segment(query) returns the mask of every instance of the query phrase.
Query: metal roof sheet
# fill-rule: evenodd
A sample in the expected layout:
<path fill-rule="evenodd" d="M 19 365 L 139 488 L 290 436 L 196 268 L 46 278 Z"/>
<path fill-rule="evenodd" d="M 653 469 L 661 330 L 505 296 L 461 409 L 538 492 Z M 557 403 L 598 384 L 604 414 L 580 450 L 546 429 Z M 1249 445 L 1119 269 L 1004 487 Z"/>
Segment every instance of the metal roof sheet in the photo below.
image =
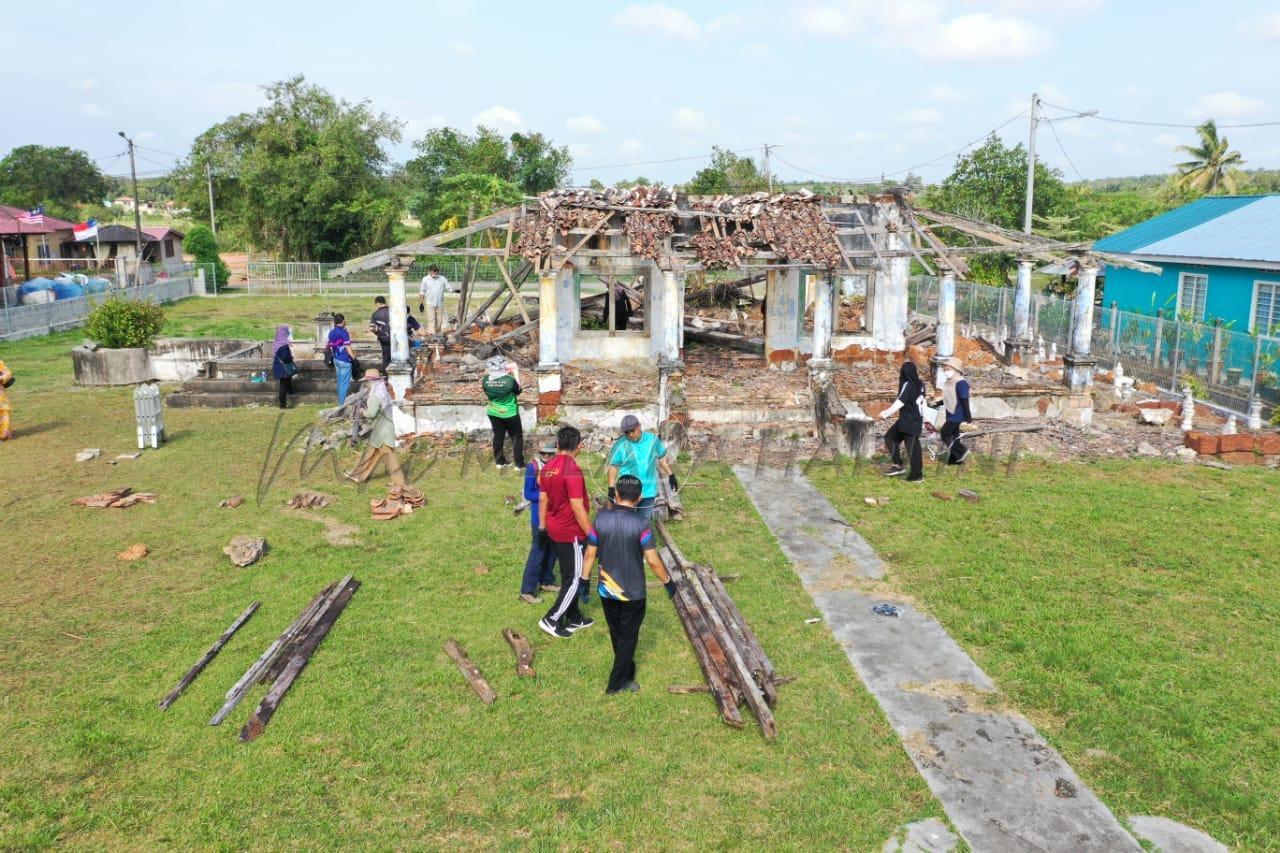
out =
<path fill-rule="evenodd" d="M 1231 259 L 1270 260 L 1280 256 L 1280 196 L 1230 196 L 1206 197 L 1097 241 L 1093 248 L 1112 252 L 1149 255 L 1171 255 Z M 1232 224 L 1224 228 L 1220 224 L 1224 219 Z M 1261 237 L 1262 245 L 1253 244 Z"/>

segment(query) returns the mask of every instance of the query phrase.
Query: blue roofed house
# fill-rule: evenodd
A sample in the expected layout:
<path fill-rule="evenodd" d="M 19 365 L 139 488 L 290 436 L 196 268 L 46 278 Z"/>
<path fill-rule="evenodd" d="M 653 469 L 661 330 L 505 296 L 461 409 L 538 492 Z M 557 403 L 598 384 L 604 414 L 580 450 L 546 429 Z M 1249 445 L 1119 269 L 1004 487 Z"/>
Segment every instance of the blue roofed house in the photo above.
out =
<path fill-rule="evenodd" d="M 1114 301 L 1118 310 L 1151 314 L 1162 309 L 1166 317 L 1176 316 L 1198 322 L 1220 321 L 1234 331 L 1267 335 L 1280 332 L 1280 195 L 1206 197 L 1095 242 L 1095 248 L 1140 260 L 1163 268 L 1160 276 L 1114 266 L 1108 269 L 1103 303 L 1109 307 Z"/>

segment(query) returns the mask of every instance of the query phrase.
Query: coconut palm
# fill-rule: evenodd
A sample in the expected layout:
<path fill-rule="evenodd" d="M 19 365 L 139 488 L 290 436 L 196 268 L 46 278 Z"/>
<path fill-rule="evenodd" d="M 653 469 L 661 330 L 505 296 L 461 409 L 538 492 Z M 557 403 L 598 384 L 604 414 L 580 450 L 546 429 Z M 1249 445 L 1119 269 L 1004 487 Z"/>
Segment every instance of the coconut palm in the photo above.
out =
<path fill-rule="evenodd" d="M 1244 161 L 1239 151 L 1231 151 L 1226 137 L 1219 137 L 1215 122 L 1209 119 L 1197 128 L 1200 144 L 1196 146 L 1178 146 L 1175 150 L 1185 152 L 1194 159 L 1176 165 L 1178 172 L 1177 183 L 1180 188 L 1208 194 L 1235 193 L 1243 175 L 1238 168 Z"/>

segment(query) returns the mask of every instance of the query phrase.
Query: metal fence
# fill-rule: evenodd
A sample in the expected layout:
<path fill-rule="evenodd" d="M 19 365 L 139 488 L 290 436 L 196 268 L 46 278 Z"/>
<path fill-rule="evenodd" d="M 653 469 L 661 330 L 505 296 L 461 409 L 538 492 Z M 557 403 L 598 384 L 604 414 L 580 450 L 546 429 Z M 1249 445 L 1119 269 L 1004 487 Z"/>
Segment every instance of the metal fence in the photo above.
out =
<path fill-rule="evenodd" d="M 294 262 L 250 262 L 247 267 L 247 289 L 250 294 L 319 295 L 357 295 L 386 292 L 387 284 L 386 271 L 380 268 L 360 271 L 342 277 L 332 277 L 333 271 L 341 267 L 340 263 Z M 463 280 L 465 258 L 455 256 L 439 257 L 417 257 L 406 272 L 407 282 L 415 283 L 427 274 L 428 267 L 435 264 L 452 285 Z M 503 262 L 500 257 L 475 258 L 472 280 L 478 283 L 499 283 L 503 281 L 498 265 Z M 524 261 L 515 257 L 507 261 L 508 275 L 513 275 Z"/>
<path fill-rule="evenodd" d="M 1220 325 L 1186 322 L 1172 318 L 1121 311 L 1109 306 L 1096 306 L 1091 354 L 1104 369 L 1112 369 L 1120 362 L 1126 374 L 1175 394 L 1190 383 L 1198 400 L 1247 416 L 1251 400 L 1261 399 L 1265 412 L 1280 404 L 1280 338 L 1239 332 Z M 956 283 L 956 325 L 963 331 L 1004 341 L 1013 325 L 1014 290 L 960 281 Z M 1032 296 L 1031 333 L 1037 344 L 1042 340 L 1047 348 L 1056 342 L 1059 353 L 1066 353 L 1070 334 L 1073 300 L 1037 293 Z M 936 318 L 940 281 L 936 276 L 917 276 L 912 280 L 909 298 L 910 309 L 922 317 Z"/>
<path fill-rule="evenodd" d="M 197 265 L 185 265 L 180 269 L 170 265 L 163 276 L 157 275 L 153 283 L 131 287 L 117 288 L 101 293 L 35 304 L 17 304 L 9 302 L 7 293 L 0 311 L 0 340 L 11 341 L 50 333 L 80 326 L 94 307 L 112 296 L 133 300 L 167 303 L 197 294 Z"/>

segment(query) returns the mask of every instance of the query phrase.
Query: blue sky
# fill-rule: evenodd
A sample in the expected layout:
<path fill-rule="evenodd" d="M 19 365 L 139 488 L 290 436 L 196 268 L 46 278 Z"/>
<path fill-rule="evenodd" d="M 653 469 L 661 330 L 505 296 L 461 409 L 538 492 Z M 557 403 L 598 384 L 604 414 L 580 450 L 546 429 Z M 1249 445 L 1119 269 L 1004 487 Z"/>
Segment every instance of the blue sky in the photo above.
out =
<path fill-rule="evenodd" d="M 1221 124 L 1280 121 L 1280 9 L 1276 2 L 1150 3 L 1131 0 L 798 0 L 794 2 L 505 2 L 224 0 L 211 4 L 74 0 L 51 8 L 25 3 L 4 11 L 5 91 L 28 93 L 0 124 L 0 153 L 20 144 L 68 145 L 85 150 L 111 174 L 128 172 L 117 130 L 126 130 L 140 143 L 140 172 L 163 171 L 211 123 L 262 104 L 260 85 L 298 73 L 349 100 L 365 100 L 405 122 L 405 140 L 390 149 L 395 160 L 412 157 L 411 142 L 435 126 L 539 130 L 573 150 L 576 183 L 644 175 L 669 182 L 688 178 L 701 160 L 609 166 L 705 155 L 712 144 L 744 151 L 775 144 L 779 176 L 864 179 L 913 167 L 929 181 L 946 176 L 956 150 L 1007 121 L 1000 133 L 1010 141 L 1026 141 L 1029 94 L 1038 89 L 1046 103 L 1123 119 L 1192 124 L 1211 115 Z M 1073 119 L 1040 129 L 1039 151 L 1070 178 L 1164 172 L 1177 158 L 1172 146 L 1193 140 L 1192 130 Z M 1280 167 L 1280 126 L 1224 130 L 1252 167 Z"/>

